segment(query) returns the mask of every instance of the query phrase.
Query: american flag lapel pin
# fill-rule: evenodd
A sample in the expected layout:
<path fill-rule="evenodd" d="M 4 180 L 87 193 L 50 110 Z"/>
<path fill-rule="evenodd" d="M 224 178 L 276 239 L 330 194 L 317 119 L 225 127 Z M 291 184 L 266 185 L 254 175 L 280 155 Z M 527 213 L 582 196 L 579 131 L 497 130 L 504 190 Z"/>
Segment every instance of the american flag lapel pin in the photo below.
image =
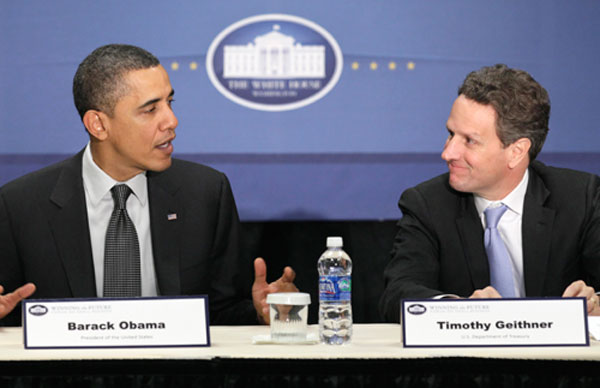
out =
<path fill-rule="evenodd" d="M 177 219 L 177 214 L 175 213 L 169 213 L 167 216 L 168 221 L 173 221 Z"/>

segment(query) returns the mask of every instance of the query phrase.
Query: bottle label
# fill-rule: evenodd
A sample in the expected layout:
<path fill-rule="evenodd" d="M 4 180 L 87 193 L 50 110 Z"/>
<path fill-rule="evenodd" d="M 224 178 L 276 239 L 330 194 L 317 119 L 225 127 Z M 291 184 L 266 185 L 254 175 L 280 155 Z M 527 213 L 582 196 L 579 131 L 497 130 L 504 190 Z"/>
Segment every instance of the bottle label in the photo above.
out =
<path fill-rule="evenodd" d="M 331 275 L 329 276 L 319 276 L 319 299 L 322 301 L 351 301 L 351 276 L 339 276 Z"/>

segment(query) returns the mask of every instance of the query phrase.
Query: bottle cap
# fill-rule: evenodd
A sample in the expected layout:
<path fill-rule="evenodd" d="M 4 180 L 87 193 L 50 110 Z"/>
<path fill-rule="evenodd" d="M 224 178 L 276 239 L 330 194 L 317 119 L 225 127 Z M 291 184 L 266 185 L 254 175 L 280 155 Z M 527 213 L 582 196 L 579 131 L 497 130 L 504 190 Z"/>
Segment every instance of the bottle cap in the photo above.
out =
<path fill-rule="evenodd" d="M 335 236 L 337 237 L 327 237 L 327 242 L 326 244 L 328 248 L 333 248 L 342 247 L 343 245 L 343 241 L 342 237 Z"/>
<path fill-rule="evenodd" d="M 267 295 L 267 300 L 266 300 L 268 304 L 296 305 L 310 305 L 310 294 L 306 293 L 296 292 L 284 292 L 282 293 L 272 293 Z"/>

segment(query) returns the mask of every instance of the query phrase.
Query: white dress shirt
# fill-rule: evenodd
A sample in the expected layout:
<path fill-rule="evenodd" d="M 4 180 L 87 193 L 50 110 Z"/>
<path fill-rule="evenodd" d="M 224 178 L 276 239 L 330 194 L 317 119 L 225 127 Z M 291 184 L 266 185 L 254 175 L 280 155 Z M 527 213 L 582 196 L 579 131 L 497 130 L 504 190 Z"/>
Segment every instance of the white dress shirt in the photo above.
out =
<path fill-rule="evenodd" d="M 515 189 L 504 198 L 498 201 L 490 201 L 474 194 L 475 205 L 484 228 L 486 228 L 484 212 L 488 207 L 496 207 L 502 204 L 506 205 L 507 209 L 499 221 L 497 228 L 508 250 L 512 266 L 516 297 L 525 297 L 525 292 L 523 266 L 522 231 L 522 219 L 524 202 L 528 181 L 528 171 L 527 169 L 522 179 Z"/>
<path fill-rule="evenodd" d="M 142 296 L 157 296 L 157 287 L 152 248 L 147 183 L 146 173 L 141 173 L 125 182 L 116 181 L 103 171 L 93 160 L 89 142 L 85 149 L 82 161 L 82 173 L 93 258 L 97 296 L 101 297 L 103 293 L 104 260 L 105 238 L 108 225 L 114 206 L 111 189 L 115 184 L 126 184 L 131 188 L 132 192 L 126 203 L 127 211 L 136 229 L 140 248 L 141 288 Z"/>

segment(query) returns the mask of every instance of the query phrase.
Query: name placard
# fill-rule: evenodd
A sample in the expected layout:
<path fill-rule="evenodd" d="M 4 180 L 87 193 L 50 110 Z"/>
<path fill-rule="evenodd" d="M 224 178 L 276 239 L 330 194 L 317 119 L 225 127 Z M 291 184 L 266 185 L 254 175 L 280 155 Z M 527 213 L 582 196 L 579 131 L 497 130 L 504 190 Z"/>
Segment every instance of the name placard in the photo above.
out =
<path fill-rule="evenodd" d="M 600 341 L 600 316 L 588 316 L 588 329 L 591 337 L 597 341 Z"/>
<path fill-rule="evenodd" d="M 23 327 L 25 348 L 33 349 L 46 348 L 101 348 L 210 346 L 207 296 L 196 296 L 143 298 L 106 298 L 84 299 L 36 300 L 32 299 L 23 301 Z"/>
<path fill-rule="evenodd" d="M 586 302 L 586 298 L 546 298 L 542 299 L 527 298 L 523 299 L 477 299 L 403 300 L 402 305 L 402 319 L 403 343 L 405 347 L 470 347 L 493 346 L 589 346 Z"/>

